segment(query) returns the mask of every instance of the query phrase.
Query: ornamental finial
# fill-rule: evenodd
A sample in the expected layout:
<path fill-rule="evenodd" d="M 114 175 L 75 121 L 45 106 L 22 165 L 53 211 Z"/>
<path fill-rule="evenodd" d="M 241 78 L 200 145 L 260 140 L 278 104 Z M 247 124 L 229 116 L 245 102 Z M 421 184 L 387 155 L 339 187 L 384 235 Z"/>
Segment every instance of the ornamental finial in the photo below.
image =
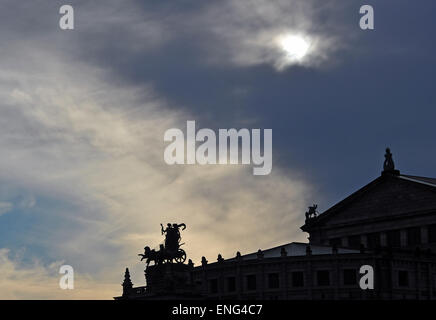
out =
<path fill-rule="evenodd" d="M 395 165 L 392 156 L 392 152 L 391 154 L 390 148 L 386 148 L 385 159 L 383 165 L 383 172 L 381 173 L 389 173 L 398 174 L 401 173 L 397 170 L 395 170 Z"/>

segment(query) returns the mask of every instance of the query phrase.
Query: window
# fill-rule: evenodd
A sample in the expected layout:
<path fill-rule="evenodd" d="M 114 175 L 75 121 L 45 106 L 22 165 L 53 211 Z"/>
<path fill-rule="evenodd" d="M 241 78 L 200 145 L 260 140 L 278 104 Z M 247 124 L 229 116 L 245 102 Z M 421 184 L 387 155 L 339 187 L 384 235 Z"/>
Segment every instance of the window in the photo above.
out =
<path fill-rule="evenodd" d="M 268 274 L 268 285 L 270 289 L 274 289 L 279 288 L 279 274 L 277 273 L 272 273 Z"/>
<path fill-rule="evenodd" d="M 420 227 L 414 227 L 412 228 L 408 228 L 407 231 L 407 241 L 408 245 L 417 245 L 421 243 L 421 236 Z"/>
<path fill-rule="evenodd" d="M 344 285 L 355 285 L 357 284 L 357 280 L 356 271 L 355 269 L 344 269 L 343 272 L 343 277 Z"/>
<path fill-rule="evenodd" d="M 232 292 L 236 291 L 236 281 L 235 277 L 228 277 L 227 280 L 227 290 L 228 292 Z"/>
<path fill-rule="evenodd" d="M 329 286 L 330 284 L 330 274 L 328 270 L 319 270 L 321 271 L 317 271 L 317 280 L 318 286 Z"/>
<path fill-rule="evenodd" d="M 428 228 L 428 239 L 429 243 L 436 243 L 436 224 L 432 225 L 431 224 Z"/>
<path fill-rule="evenodd" d="M 401 245 L 401 235 L 400 230 L 391 230 L 393 231 L 389 231 L 385 234 L 387 234 L 387 245 L 393 248 L 402 246 Z"/>
<path fill-rule="evenodd" d="M 292 286 L 295 287 L 303 287 L 304 285 L 304 273 L 301 271 L 294 271 L 296 272 L 292 272 Z"/>
<path fill-rule="evenodd" d="M 247 286 L 246 284 L 247 290 L 256 290 L 256 275 L 248 275 L 246 278 L 247 282 Z"/>
<path fill-rule="evenodd" d="M 398 285 L 402 287 L 407 287 L 409 285 L 408 272 L 406 271 L 399 271 L 398 274 Z"/>
<path fill-rule="evenodd" d="M 210 293 L 217 293 L 218 291 L 218 280 L 216 279 L 211 279 L 209 282 L 209 287 Z"/>
<path fill-rule="evenodd" d="M 370 233 L 372 234 L 368 234 L 367 237 L 368 248 L 374 249 L 378 247 L 380 247 L 380 234 L 378 233 Z"/>
<path fill-rule="evenodd" d="M 361 240 L 359 235 L 349 236 L 348 241 L 349 247 L 355 248 L 359 248 L 361 243 Z"/>

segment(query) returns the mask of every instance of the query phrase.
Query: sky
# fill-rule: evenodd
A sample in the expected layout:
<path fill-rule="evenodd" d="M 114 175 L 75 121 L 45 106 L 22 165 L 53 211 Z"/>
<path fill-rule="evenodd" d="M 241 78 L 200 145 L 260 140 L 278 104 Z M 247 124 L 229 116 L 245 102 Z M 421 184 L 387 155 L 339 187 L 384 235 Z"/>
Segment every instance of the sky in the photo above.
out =
<path fill-rule="evenodd" d="M 219 252 L 225 258 L 294 241 L 307 241 L 307 235 L 300 230 L 307 207 L 316 202 L 321 212 L 377 177 L 382 169 L 384 148 L 391 147 L 397 168 L 406 174 L 436 177 L 435 120 L 436 89 L 434 79 L 436 63 L 434 1 L 422 0 L 413 4 L 409 1 L 227 0 L 162 2 L 125 0 L 71 1 L 35 0 L 31 1 L 1 0 L 0 5 L 0 251 L 0 299 L 109 299 L 120 294 L 124 269 L 129 266 L 134 285 L 144 285 L 143 265 L 137 256 L 145 245 L 156 247 L 162 240 L 159 223 L 186 222 L 182 237 L 187 255 L 198 265 L 202 256 L 214 262 Z M 246 165 L 170 166 L 163 161 L 164 133 L 169 128 L 185 128 L 187 120 L 195 120 L 198 128 L 267 128 L 273 130 L 273 169 L 269 176 L 253 176 L 251 167 Z M 70 264 L 75 270 L 75 290 L 59 289 L 59 266 Z M 75 30 L 61 30 L 59 8 L 65 4 L 73 5 L 75 15 Z M 374 7 L 375 30 L 361 30 L 359 8 L 366 3 Z"/>

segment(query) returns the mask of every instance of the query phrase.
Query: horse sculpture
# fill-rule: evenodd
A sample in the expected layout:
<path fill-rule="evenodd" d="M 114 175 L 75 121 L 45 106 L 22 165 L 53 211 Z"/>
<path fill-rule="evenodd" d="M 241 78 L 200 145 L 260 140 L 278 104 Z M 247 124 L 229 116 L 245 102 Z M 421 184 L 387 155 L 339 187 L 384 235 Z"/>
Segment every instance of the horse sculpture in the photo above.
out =
<path fill-rule="evenodd" d="M 155 265 L 159 265 L 165 262 L 171 263 L 174 259 L 178 263 L 182 263 L 186 261 L 186 254 L 184 250 L 179 248 L 176 252 L 172 252 L 164 249 L 163 245 L 161 245 L 159 252 L 154 249 L 151 250 L 147 245 L 144 249 L 144 254 L 138 254 L 138 256 L 142 256 L 141 261 L 146 260 L 146 266 L 149 266 L 150 262 L 154 262 Z"/>
<path fill-rule="evenodd" d="M 151 250 L 150 247 L 146 246 L 144 249 L 144 254 L 138 254 L 138 256 L 142 256 L 141 261 L 145 260 L 143 259 L 147 259 L 146 262 L 146 266 L 148 267 L 151 261 L 152 262 L 153 260 L 154 264 L 161 264 L 163 261 L 164 260 L 162 256 L 161 250 L 157 251 L 155 249 Z"/>

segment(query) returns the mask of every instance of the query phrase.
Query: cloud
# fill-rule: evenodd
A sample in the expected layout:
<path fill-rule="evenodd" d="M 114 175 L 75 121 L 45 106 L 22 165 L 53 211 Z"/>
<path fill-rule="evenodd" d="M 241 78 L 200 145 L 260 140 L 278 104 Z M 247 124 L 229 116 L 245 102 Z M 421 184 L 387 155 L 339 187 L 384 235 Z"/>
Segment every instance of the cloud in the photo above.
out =
<path fill-rule="evenodd" d="M 2 248 L 0 251 L 0 272 L 2 276 L 0 279 L 0 286 L 1 298 L 6 300 L 21 299 L 106 299 L 117 290 L 113 284 L 108 284 L 101 281 L 94 281 L 92 278 L 85 274 L 74 273 L 75 290 L 64 290 L 60 289 L 59 284 L 60 276 L 59 271 L 62 261 L 54 262 L 48 265 L 44 265 L 41 261 L 35 260 L 30 264 L 23 267 L 18 258 L 13 258 L 9 257 L 10 253 L 8 249 Z"/>
<path fill-rule="evenodd" d="M 24 260 L 10 260 L 5 247 L 1 253 L 0 270 L 6 270 L 8 275 L 2 283 L 0 298 L 59 298 L 58 279 L 54 272 L 60 261 L 64 261 L 80 271 L 83 286 L 75 290 L 71 297 L 104 297 L 109 299 L 116 294 L 126 265 L 132 268 L 133 282 L 137 285 L 143 284 L 143 264 L 139 263 L 137 255 L 145 245 L 156 246 L 162 241 L 158 224 L 169 222 L 185 222 L 188 227 L 182 234 L 188 256 L 197 263 L 203 254 L 212 262 L 219 252 L 225 257 L 233 256 L 237 250 L 243 252 L 252 251 L 290 241 L 305 239 L 298 227 L 303 223 L 304 210 L 312 191 L 310 186 L 294 172 L 273 165 L 272 175 L 262 177 L 253 176 L 251 167 L 235 166 L 167 166 L 163 160 L 164 143 L 163 136 L 165 130 L 172 127 L 184 128 L 186 121 L 197 118 L 180 106 L 174 107 L 165 97 L 156 93 L 152 83 L 136 85 L 115 81 L 112 73 L 78 58 L 76 51 L 66 52 L 57 48 L 69 40 L 59 40 L 54 47 L 49 40 L 38 37 L 13 42 L 6 48 L 2 48 L 3 58 L 0 62 L 0 148 L 5 151 L 0 159 L 0 180 L 24 200 L 21 205 L 33 211 L 32 233 L 19 235 L 30 246 L 36 243 L 44 248 L 51 258 L 47 261 L 36 253 L 27 252 L 39 262 L 25 266 Z M 27 281 L 31 284 L 28 291 L 21 290 Z M 275 150 L 272 158 L 279 157 L 281 152 Z M 232 51 L 232 57 L 237 61 L 238 54 Z M 101 286 L 112 289 L 99 291 Z"/>
<path fill-rule="evenodd" d="M 57 41 L 62 41 L 65 36 L 70 42 L 64 44 L 64 51 L 73 52 L 76 56 L 109 65 L 115 62 L 125 67 L 131 67 L 123 56 L 144 57 L 153 53 L 172 55 L 180 60 L 184 51 L 174 47 L 174 43 L 190 43 L 188 50 L 198 50 L 194 53 L 202 63 L 211 63 L 223 66 L 251 67 L 261 65 L 269 65 L 280 71 L 296 65 L 315 68 L 326 67 L 336 61 L 335 56 L 340 50 L 350 47 L 350 40 L 356 36 L 357 28 L 351 28 L 342 21 L 344 10 L 351 5 L 335 0 L 322 3 L 314 0 L 232 0 L 212 1 L 202 4 L 189 5 L 189 1 L 183 4 L 170 6 L 160 3 L 143 3 L 139 1 L 129 0 L 123 2 L 108 0 L 104 6 L 95 2 L 79 1 L 75 4 L 77 15 L 76 30 L 67 36 L 61 32 L 55 35 Z M 303 57 L 295 59 L 293 46 L 283 46 L 281 38 L 298 38 L 307 43 L 307 49 Z M 38 30 L 37 36 L 46 39 L 42 30 Z M 45 4 L 44 10 L 49 11 L 54 5 Z"/>
<path fill-rule="evenodd" d="M 197 166 L 167 166 L 163 160 L 163 132 L 170 127 L 183 128 L 186 120 L 193 116 L 169 110 L 165 105 L 165 100 L 156 97 L 151 88 L 115 87 L 104 81 L 104 71 L 77 64 L 71 65 L 48 53 L 39 52 L 51 62 L 45 64 L 43 72 L 31 69 L 35 53 L 24 57 L 29 64 L 25 71 L 12 70 L 11 66 L 1 65 L 0 87 L 1 109 L 8 116 L 0 128 L 0 149 L 9 151 L 0 161 L 0 179 L 21 190 L 32 190 L 37 198 L 51 198 L 64 203 L 65 208 L 38 207 L 41 215 L 55 215 L 70 221 L 60 226 L 41 226 L 39 237 L 52 239 L 44 244 L 61 260 L 67 259 L 72 266 L 93 272 L 92 276 L 110 275 L 113 282 L 119 282 L 126 264 L 141 268 L 136 256 L 146 244 L 153 246 L 162 241 L 158 223 L 185 222 L 188 226 L 184 238 L 188 255 L 198 263 L 201 255 L 214 256 L 220 253 L 230 257 L 237 250 L 254 250 L 261 246 L 265 247 L 288 241 L 295 235 L 301 238 L 298 228 L 301 223 L 309 187 L 291 173 L 284 175 L 277 166 L 271 175 L 261 179 L 252 175 L 251 168 L 236 166 L 201 167 Z M 138 284 L 142 277 L 141 271 L 135 280 Z"/>
<path fill-rule="evenodd" d="M 201 26 L 201 30 L 208 33 L 209 39 L 204 38 L 203 43 L 207 50 L 208 59 L 217 63 L 230 63 L 240 66 L 253 66 L 267 64 L 280 71 L 294 65 L 300 65 L 310 67 L 322 67 L 324 63 L 334 58 L 333 56 L 338 50 L 343 49 L 352 32 L 345 30 L 340 22 L 331 18 L 340 14 L 343 6 L 337 1 L 330 1 L 321 5 L 319 1 L 281 0 L 272 1 L 268 0 L 224 0 L 210 3 L 201 13 L 186 20 L 193 28 Z M 281 41 L 282 37 L 293 37 L 305 42 L 307 46 L 303 56 L 295 59 L 294 54 L 296 42 L 284 47 Z"/>
<path fill-rule="evenodd" d="M 0 202 L 0 215 L 4 214 L 12 210 L 13 206 L 13 204 L 9 202 Z"/>
<path fill-rule="evenodd" d="M 36 200 L 34 196 L 32 195 L 28 195 L 19 200 L 19 207 L 22 208 L 29 209 L 33 208 L 36 204 Z"/>

